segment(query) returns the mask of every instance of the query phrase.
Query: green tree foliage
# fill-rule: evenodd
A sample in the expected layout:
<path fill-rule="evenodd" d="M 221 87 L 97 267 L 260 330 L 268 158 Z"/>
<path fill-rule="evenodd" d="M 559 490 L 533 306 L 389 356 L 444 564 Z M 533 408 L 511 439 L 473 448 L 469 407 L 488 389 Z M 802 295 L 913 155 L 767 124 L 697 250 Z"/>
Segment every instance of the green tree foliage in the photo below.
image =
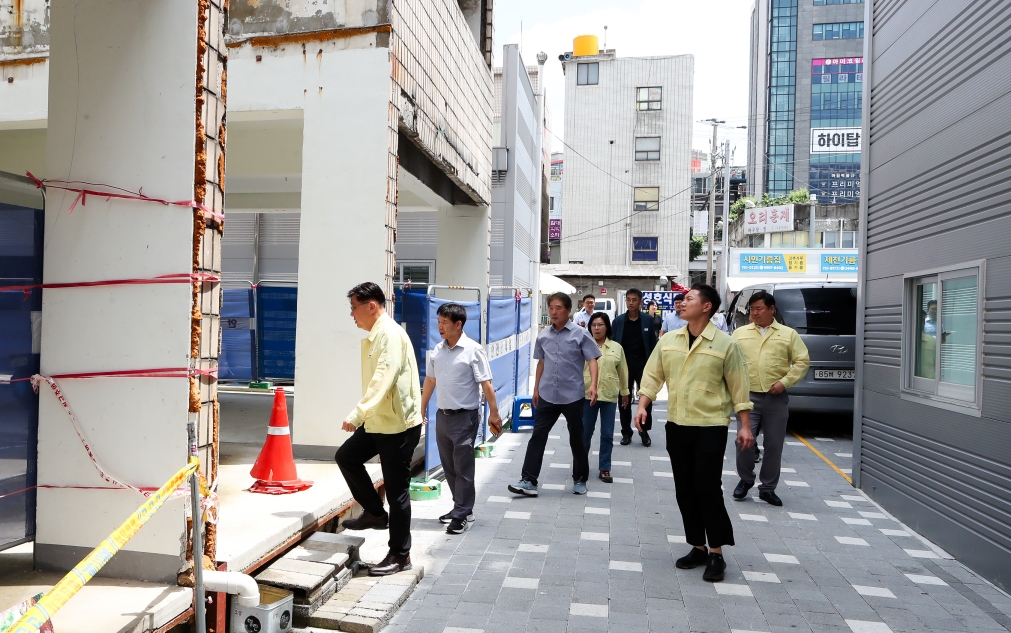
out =
<path fill-rule="evenodd" d="M 703 251 L 703 247 L 706 241 L 705 237 L 701 235 L 694 235 L 690 237 L 689 252 L 689 261 L 693 261 L 701 255 Z"/>
<path fill-rule="evenodd" d="M 808 190 L 805 188 L 799 190 L 791 191 L 790 193 L 776 197 L 772 197 L 768 193 L 764 193 L 760 200 L 753 197 L 744 197 L 740 198 L 731 206 L 730 213 L 730 222 L 732 222 L 746 209 L 746 202 L 751 202 L 756 207 L 764 207 L 791 204 L 808 204 L 810 200 L 810 195 Z"/>

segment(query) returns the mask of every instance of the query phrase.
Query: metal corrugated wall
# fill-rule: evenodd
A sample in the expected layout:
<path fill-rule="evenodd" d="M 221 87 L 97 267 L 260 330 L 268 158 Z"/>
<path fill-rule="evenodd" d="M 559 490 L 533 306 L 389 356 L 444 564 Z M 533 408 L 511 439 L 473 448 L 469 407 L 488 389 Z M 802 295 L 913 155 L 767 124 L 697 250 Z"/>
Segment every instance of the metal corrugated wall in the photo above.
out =
<path fill-rule="evenodd" d="M 1006 590 L 1011 589 L 1011 318 L 1011 241 L 1008 234 L 1011 204 L 1011 3 L 986 0 L 948 0 L 928 3 L 911 0 L 879 0 L 868 2 L 869 72 L 865 154 L 866 243 L 861 262 L 864 276 L 862 326 L 864 335 L 856 456 L 859 486 L 900 519 Z M 979 416 L 955 412 L 901 397 L 903 274 L 985 259 L 982 353 L 982 405 Z"/>

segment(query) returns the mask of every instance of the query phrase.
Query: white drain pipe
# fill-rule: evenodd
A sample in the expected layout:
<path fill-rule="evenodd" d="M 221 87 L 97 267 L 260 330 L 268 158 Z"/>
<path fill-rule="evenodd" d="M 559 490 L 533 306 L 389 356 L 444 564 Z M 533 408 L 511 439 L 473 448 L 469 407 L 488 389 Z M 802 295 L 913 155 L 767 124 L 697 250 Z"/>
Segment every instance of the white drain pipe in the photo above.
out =
<path fill-rule="evenodd" d="M 203 570 L 203 577 L 204 586 L 206 591 L 222 592 L 238 596 L 239 604 L 243 606 L 256 606 L 260 604 L 260 595 L 257 583 L 251 576 L 237 572 Z"/>

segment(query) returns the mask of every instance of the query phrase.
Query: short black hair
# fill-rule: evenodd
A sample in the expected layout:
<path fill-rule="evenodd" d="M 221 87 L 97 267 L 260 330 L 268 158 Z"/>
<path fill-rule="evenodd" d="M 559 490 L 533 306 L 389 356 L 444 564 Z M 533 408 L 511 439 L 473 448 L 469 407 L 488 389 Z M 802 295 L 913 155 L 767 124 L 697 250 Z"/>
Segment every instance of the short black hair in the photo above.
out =
<path fill-rule="evenodd" d="M 696 283 L 691 286 L 691 290 L 697 291 L 704 303 L 708 302 L 712 304 L 712 309 L 709 316 L 716 314 L 722 302 L 718 291 L 713 287 L 709 285 L 700 283 Z"/>
<path fill-rule="evenodd" d="M 677 292 L 679 293 L 675 294 L 673 299 L 674 301 L 683 300 L 685 299 L 685 294 L 680 292 Z"/>
<path fill-rule="evenodd" d="M 629 288 L 626 292 L 626 297 L 631 294 L 633 294 L 637 296 L 641 299 L 642 299 L 642 293 L 639 289 L 635 288 Z"/>
<path fill-rule="evenodd" d="M 655 306 L 659 307 L 658 303 L 656 301 L 652 300 L 650 300 L 647 305 L 647 307 L 650 307 Z"/>
<path fill-rule="evenodd" d="M 758 290 L 748 299 L 748 306 L 751 306 L 754 302 L 762 300 L 767 308 L 771 308 L 776 306 L 776 302 L 772 294 L 764 290 Z"/>
<path fill-rule="evenodd" d="M 455 323 L 460 323 L 465 324 L 467 320 L 467 316 L 466 309 L 462 306 L 456 303 L 446 303 L 440 306 L 437 311 L 437 316 L 445 316 Z"/>
<path fill-rule="evenodd" d="M 931 300 L 927 302 L 927 307 L 935 306 L 936 308 L 937 302 L 936 300 Z"/>
<path fill-rule="evenodd" d="M 386 304 L 386 299 L 385 294 L 380 286 L 372 282 L 365 282 L 357 285 L 347 292 L 347 297 L 349 300 L 353 297 L 357 299 L 359 303 L 365 303 L 369 301 L 375 301 L 380 307 L 385 308 Z"/>
<path fill-rule="evenodd" d="M 613 339 L 612 332 L 612 325 L 609 316 L 603 312 L 595 312 L 590 318 L 587 323 L 587 331 L 589 331 L 593 324 L 594 320 L 600 319 L 604 322 L 606 330 L 606 339 Z"/>
<path fill-rule="evenodd" d="M 594 299 L 595 301 L 596 297 L 592 294 L 587 294 L 583 296 L 582 300 L 584 301 L 587 299 Z"/>
<path fill-rule="evenodd" d="M 548 304 L 550 307 L 550 303 L 554 301 L 560 301 L 565 308 L 571 311 L 572 307 L 572 301 L 570 297 L 566 294 L 561 292 L 557 292 L 552 294 L 548 297 Z"/>

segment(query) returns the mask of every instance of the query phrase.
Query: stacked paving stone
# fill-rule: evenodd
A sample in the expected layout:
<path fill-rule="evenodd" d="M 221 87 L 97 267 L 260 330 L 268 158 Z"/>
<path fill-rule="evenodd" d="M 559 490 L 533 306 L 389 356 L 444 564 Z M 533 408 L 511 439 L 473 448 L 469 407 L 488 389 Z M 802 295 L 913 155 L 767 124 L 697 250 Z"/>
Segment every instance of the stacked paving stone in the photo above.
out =
<path fill-rule="evenodd" d="M 359 559 L 359 549 L 365 538 L 341 534 L 315 533 L 305 541 L 276 561 L 255 577 L 258 583 L 286 589 L 294 593 L 293 622 L 294 626 L 306 626 L 311 616 L 325 603 L 348 584 L 352 578 L 351 563 Z"/>
<path fill-rule="evenodd" d="M 424 576 L 423 568 L 417 568 L 377 579 L 366 576 L 352 579 L 309 618 L 308 625 L 315 628 L 306 629 L 305 633 L 311 633 L 315 630 L 337 630 L 349 633 L 375 633 L 382 629 L 409 597 L 418 583 Z"/>

